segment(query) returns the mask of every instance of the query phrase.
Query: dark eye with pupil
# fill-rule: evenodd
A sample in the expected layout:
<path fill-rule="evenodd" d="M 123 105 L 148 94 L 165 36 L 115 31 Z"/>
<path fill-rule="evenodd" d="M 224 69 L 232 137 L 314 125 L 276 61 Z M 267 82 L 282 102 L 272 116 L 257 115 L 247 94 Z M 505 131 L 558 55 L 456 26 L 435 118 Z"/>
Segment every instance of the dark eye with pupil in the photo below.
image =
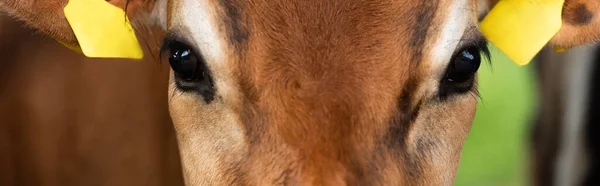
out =
<path fill-rule="evenodd" d="M 480 66 L 481 62 L 481 57 L 478 48 L 474 47 L 470 47 L 463 50 L 456 56 L 454 58 L 449 65 L 447 73 L 447 81 L 452 82 L 458 82 L 458 83 L 466 81 L 473 77 Z"/>
<path fill-rule="evenodd" d="M 215 91 L 211 74 L 206 65 L 204 58 L 193 50 L 187 45 L 181 42 L 170 40 L 166 40 L 161 50 L 169 52 L 169 63 L 174 73 L 174 80 L 178 89 L 182 91 L 195 91 L 201 95 L 208 104 L 214 99 Z"/>
<path fill-rule="evenodd" d="M 459 93 L 463 93 L 467 92 L 472 91 L 475 84 L 475 75 L 481 64 L 482 57 L 481 54 L 483 52 L 488 56 L 487 48 L 485 42 L 470 46 L 462 49 L 457 52 L 451 59 L 448 65 L 444 76 L 440 83 L 439 94 L 440 98 L 445 98 L 452 94 Z"/>
<path fill-rule="evenodd" d="M 203 70 L 198 68 L 198 59 L 191 51 L 191 50 L 182 46 L 176 46 L 170 49 L 171 54 L 169 58 L 169 62 L 174 72 L 181 78 L 188 81 L 194 80 L 198 70 Z"/>

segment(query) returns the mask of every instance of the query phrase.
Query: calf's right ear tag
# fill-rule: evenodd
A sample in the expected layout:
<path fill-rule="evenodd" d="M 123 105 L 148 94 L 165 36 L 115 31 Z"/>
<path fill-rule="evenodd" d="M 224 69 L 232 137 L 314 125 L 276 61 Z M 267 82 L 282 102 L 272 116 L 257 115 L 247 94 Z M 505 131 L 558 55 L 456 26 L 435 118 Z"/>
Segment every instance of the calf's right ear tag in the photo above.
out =
<path fill-rule="evenodd" d="M 488 40 L 504 53 L 512 60 L 519 65 L 527 65 L 534 57 L 552 38 L 560 29 L 562 25 L 562 8 L 565 0 L 500 0 L 492 9 L 480 24 L 480 30 Z"/>
<path fill-rule="evenodd" d="M 95 58 L 122 58 L 141 59 L 143 56 L 143 52 L 136 37 L 135 33 L 126 16 L 125 12 L 121 9 L 111 4 L 104 0 L 70 0 L 64 9 L 65 16 L 74 32 L 82 51 L 85 56 Z"/>

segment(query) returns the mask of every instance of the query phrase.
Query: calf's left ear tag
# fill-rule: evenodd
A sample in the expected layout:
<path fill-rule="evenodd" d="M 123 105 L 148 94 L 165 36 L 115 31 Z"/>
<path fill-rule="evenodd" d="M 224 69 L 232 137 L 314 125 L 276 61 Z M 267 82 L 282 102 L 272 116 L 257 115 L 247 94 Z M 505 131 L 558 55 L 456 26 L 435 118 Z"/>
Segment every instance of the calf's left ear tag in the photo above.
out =
<path fill-rule="evenodd" d="M 500 0 L 492 9 L 480 24 L 480 28 L 485 37 L 512 60 L 519 65 L 527 65 L 534 57 L 552 38 L 560 29 L 562 25 L 562 8 L 565 0 Z"/>
<path fill-rule="evenodd" d="M 82 51 L 85 56 L 93 58 L 120 58 L 141 59 L 143 56 L 143 52 L 140 46 L 133 29 L 123 10 L 103 0 L 70 0 L 64 9 L 65 15 L 78 41 Z"/>

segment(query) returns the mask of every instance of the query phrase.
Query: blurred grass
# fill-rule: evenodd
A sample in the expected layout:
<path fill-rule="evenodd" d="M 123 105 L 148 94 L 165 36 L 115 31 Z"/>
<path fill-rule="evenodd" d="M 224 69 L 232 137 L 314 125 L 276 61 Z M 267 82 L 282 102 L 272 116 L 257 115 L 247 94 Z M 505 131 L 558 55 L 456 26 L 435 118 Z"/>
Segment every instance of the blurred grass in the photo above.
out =
<path fill-rule="evenodd" d="M 478 102 L 476 117 L 463 150 L 458 174 L 454 186 L 520 186 L 527 185 L 529 176 L 527 154 L 527 146 L 533 111 L 535 103 L 535 93 L 536 89 L 534 80 L 533 65 L 520 67 L 513 63 L 501 52 L 492 46 L 492 67 L 488 64 L 483 65 L 479 71 L 479 88 L 482 99 Z"/>

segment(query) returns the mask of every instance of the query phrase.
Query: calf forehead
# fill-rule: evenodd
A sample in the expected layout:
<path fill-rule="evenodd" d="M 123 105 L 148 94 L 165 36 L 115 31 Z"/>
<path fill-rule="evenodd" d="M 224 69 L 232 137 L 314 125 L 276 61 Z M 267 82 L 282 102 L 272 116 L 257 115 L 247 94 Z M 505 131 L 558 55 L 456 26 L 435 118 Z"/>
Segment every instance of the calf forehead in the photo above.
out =
<path fill-rule="evenodd" d="M 455 29 L 450 28 L 451 35 L 461 36 L 464 29 L 458 27 L 474 26 L 475 20 L 475 1 L 467 0 L 430 0 L 424 1 L 402 0 L 341 0 L 319 1 L 279 1 L 257 0 L 219 0 L 214 3 L 222 10 L 219 18 L 226 40 L 236 50 L 233 54 L 247 54 L 250 47 L 260 47 L 260 51 L 254 50 L 252 54 L 271 52 L 278 54 L 269 58 L 287 63 L 298 63 L 302 67 L 308 67 L 306 61 L 325 61 L 331 63 L 341 63 L 350 64 L 354 61 L 372 61 L 394 58 L 390 61 L 403 64 L 404 68 L 423 61 L 424 51 L 433 47 L 434 42 L 426 43 L 427 38 L 452 39 L 456 40 L 451 42 L 458 43 L 457 38 L 439 38 L 449 36 L 447 29 L 443 34 L 442 27 L 446 24 L 457 24 Z M 465 15 L 472 17 L 472 23 L 464 23 L 461 18 Z M 245 57 L 260 58 L 265 56 L 254 55 Z M 310 66 L 309 70 L 318 70 Z M 345 57 L 353 60 L 341 59 Z"/>
<path fill-rule="evenodd" d="M 238 4 L 242 25 L 232 25 L 230 31 L 239 33 L 230 33 L 228 40 L 237 47 L 237 52 L 246 54 L 239 64 L 241 66 L 255 66 L 256 68 L 243 68 L 244 71 L 252 69 L 249 73 L 254 75 L 269 74 L 268 76 L 255 76 L 251 78 L 259 87 L 262 82 L 267 86 L 272 84 L 268 81 L 273 76 L 311 84 L 315 83 L 316 89 L 320 85 L 329 85 L 357 83 L 359 75 L 365 78 L 372 77 L 377 74 L 360 74 L 369 72 L 369 68 L 388 67 L 379 69 L 371 69 L 370 72 L 393 68 L 400 73 L 408 69 L 395 68 L 419 61 L 410 57 L 417 57 L 421 50 L 432 15 L 435 9 L 435 4 L 425 3 L 412 3 L 423 9 L 431 9 L 425 17 L 420 24 L 425 26 L 417 26 L 419 12 L 407 6 L 403 2 L 379 1 L 280 1 L 276 2 L 257 0 L 253 1 L 245 1 L 245 5 Z M 247 33 L 247 40 L 241 40 L 235 36 L 241 33 Z M 380 74 L 389 75 L 394 73 Z M 265 71 L 269 73 L 260 73 Z"/>
<path fill-rule="evenodd" d="M 238 67 L 238 77 L 260 91 L 289 80 L 299 87 L 303 85 L 314 85 L 312 90 L 332 85 L 347 85 L 349 89 L 365 88 L 372 89 L 382 86 L 391 89 L 401 89 L 410 76 L 424 76 L 429 72 L 421 70 L 431 67 L 430 50 L 443 53 L 436 60 L 447 61 L 457 44 L 465 29 L 460 27 L 474 26 L 475 15 L 469 0 L 433 0 L 423 1 L 401 0 L 341 0 L 319 1 L 279 1 L 257 0 L 221 0 L 217 3 L 224 14 L 220 19 L 223 24 L 225 39 L 234 50 L 235 60 L 234 66 Z M 457 12 L 473 12 L 473 23 L 465 23 L 463 18 L 456 18 L 457 22 L 445 16 L 455 16 L 464 17 L 463 13 L 457 14 L 449 9 L 462 9 Z M 445 28 L 448 23 L 456 23 L 456 27 Z M 445 46 L 433 47 L 440 43 Z M 282 90 L 272 90 L 278 93 Z M 376 86 L 373 81 L 379 82 Z"/>
<path fill-rule="evenodd" d="M 222 0 L 221 4 L 227 15 L 224 19 L 228 33 L 227 40 L 234 47 L 239 58 L 236 62 L 241 79 L 248 83 L 244 85 L 256 90 L 257 98 L 264 97 L 273 100 L 273 94 L 279 95 L 283 102 L 296 98 L 308 104 L 317 102 L 322 106 L 329 104 L 344 107 L 347 112 L 352 111 L 347 107 L 354 107 L 362 103 L 357 98 L 365 99 L 369 96 L 375 96 L 372 90 L 380 88 L 380 92 L 392 94 L 399 92 L 402 85 L 409 75 L 409 67 L 413 67 L 415 72 L 422 57 L 426 38 L 438 5 L 437 1 L 424 1 L 420 2 L 383 0 L 373 1 L 344 0 L 316 1 Z M 335 103 L 336 98 L 344 100 Z"/>
<path fill-rule="evenodd" d="M 405 43 L 398 43 L 398 47 L 409 46 L 413 48 L 420 48 L 427 35 L 428 29 L 431 25 L 435 13 L 443 0 L 420 1 L 402 0 L 342 0 L 320 1 L 283 1 L 251 0 L 247 1 L 239 0 L 219 0 L 217 4 L 221 5 L 225 15 L 222 19 L 228 33 L 228 41 L 237 46 L 247 46 L 248 36 L 253 36 L 257 39 L 272 41 L 268 43 L 260 43 L 275 45 L 279 48 L 308 46 L 328 42 L 335 44 L 343 44 L 344 40 L 353 40 L 353 44 L 357 44 L 357 48 L 372 45 L 382 39 L 394 39 Z M 283 45 L 281 44 L 293 41 L 295 45 Z"/>
<path fill-rule="evenodd" d="M 331 66 L 315 66 L 305 61 L 322 61 L 330 65 L 342 64 L 347 65 L 362 65 L 354 61 L 371 62 L 392 62 L 400 65 L 405 71 L 423 61 L 424 51 L 433 48 L 434 42 L 426 42 L 429 38 L 449 39 L 455 44 L 459 38 L 446 38 L 448 31 L 442 31 L 443 24 L 453 24 L 453 19 L 444 16 L 456 16 L 450 9 L 462 9 L 458 12 L 472 12 L 473 23 L 475 15 L 473 9 L 476 1 L 466 0 L 433 0 L 423 1 L 401 0 L 341 0 L 319 1 L 279 1 L 257 0 L 183 0 L 170 2 L 168 7 L 170 27 L 175 26 L 179 32 L 187 32 L 194 40 L 203 54 L 208 58 L 217 57 L 214 61 L 231 61 L 231 56 L 222 58 L 227 55 L 242 57 L 235 60 L 244 62 L 256 60 L 280 61 L 294 65 L 296 69 L 313 70 L 322 70 Z M 260 63 L 232 63 L 229 65 L 244 66 L 264 66 Z M 464 29 L 450 30 L 450 35 L 461 36 Z M 462 22 L 457 27 L 473 26 L 475 24 Z M 226 52 L 229 48 L 235 50 Z"/>

